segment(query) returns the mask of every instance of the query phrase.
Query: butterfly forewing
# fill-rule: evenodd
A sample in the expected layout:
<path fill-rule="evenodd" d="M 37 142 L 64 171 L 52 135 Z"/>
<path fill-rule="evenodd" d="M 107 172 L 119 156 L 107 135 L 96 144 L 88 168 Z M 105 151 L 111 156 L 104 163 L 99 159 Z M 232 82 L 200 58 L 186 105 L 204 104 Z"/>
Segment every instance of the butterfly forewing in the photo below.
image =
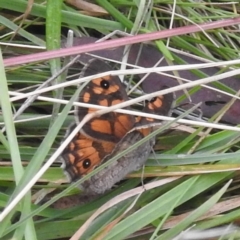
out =
<path fill-rule="evenodd" d="M 82 133 L 92 138 L 99 140 L 106 141 L 110 141 L 115 143 L 119 142 L 126 133 L 133 128 L 135 122 L 134 117 L 129 115 L 125 115 L 118 113 L 111 112 L 101 116 L 93 118 L 84 125 L 82 129 Z M 125 101 L 128 99 L 126 92 L 123 85 L 118 77 L 114 76 L 106 76 L 101 78 L 97 78 L 90 81 L 88 85 L 84 88 L 79 97 L 79 102 L 92 104 L 109 107 L 115 105 Z M 83 76 L 87 76 L 111 70 L 109 66 L 105 62 L 96 59 L 90 63 L 84 72 Z M 86 108 L 76 107 L 76 117 L 79 122 L 89 113 L 97 111 L 97 109 L 91 108 Z"/>

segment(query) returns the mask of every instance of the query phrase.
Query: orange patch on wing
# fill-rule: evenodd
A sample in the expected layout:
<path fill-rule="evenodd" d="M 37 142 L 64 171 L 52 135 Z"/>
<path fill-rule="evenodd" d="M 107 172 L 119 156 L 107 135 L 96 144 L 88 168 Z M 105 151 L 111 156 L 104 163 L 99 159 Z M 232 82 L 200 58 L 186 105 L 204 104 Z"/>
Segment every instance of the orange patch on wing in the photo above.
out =
<path fill-rule="evenodd" d="M 135 122 L 138 123 L 141 121 L 142 117 L 138 116 L 136 117 L 135 118 Z"/>
<path fill-rule="evenodd" d="M 124 115 L 120 114 L 117 118 L 117 121 L 121 123 L 122 123 L 122 125 L 126 128 L 127 128 L 131 129 L 133 125 L 133 122 L 131 120 L 130 115 Z"/>
<path fill-rule="evenodd" d="M 134 124 L 131 120 L 131 118 L 127 115 L 119 115 L 117 118 L 117 120 L 114 124 L 114 131 L 115 135 L 119 138 L 122 138 L 127 132 L 133 128 L 133 124 Z"/>
<path fill-rule="evenodd" d="M 112 103 L 112 105 L 115 105 L 123 102 L 123 100 L 115 99 L 117 100 L 113 100 Z"/>
<path fill-rule="evenodd" d="M 107 75 L 106 77 L 98 78 L 92 80 L 92 84 L 93 82 L 94 84 L 99 86 L 100 88 L 101 84 L 101 81 L 104 80 L 108 80 L 106 81 L 110 80 L 107 78 Z"/>
<path fill-rule="evenodd" d="M 91 130 L 102 133 L 110 134 L 112 133 L 111 130 L 111 126 L 109 122 L 110 121 L 97 119 L 96 120 L 92 120 L 91 125 Z"/>
<path fill-rule="evenodd" d="M 69 163 L 70 161 L 72 165 L 73 163 L 74 165 L 75 160 L 75 156 L 69 153 L 68 156 Z"/>
<path fill-rule="evenodd" d="M 106 80 L 111 80 L 112 76 L 108 75 L 102 78 Z"/>
<path fill-rule="evenodd" d="M 99 109 L 92 108 L 88 108 L 88 113 L 92 113 L 97 111 Z"/>
<path fill-rule="evenodd" d="M 150 118 L 146 118 L 147 121 L 152 122 L 156 119 Z"/>
<path fill-rule="evenodd" d="M 80 149 L 85 148 L 93 147 L 92 146 L 93 141 L 89 139 L 80 139 L 82 140 L 77 140 L 76 142 Z"/>
<path fill-rule="evenodd" d="M 162 107 L 163 101 L 162 103 L 162 98 L 164 97 L 161 96 L 159 97 L 157 97 L 155 101 L 149 104 L 149 108 L 152 110 L 154 110 L 154 109 Z"/>
<path fill-rule="evenodd" d="M 99 95 L 104 93 L 104 91 L 100 86 L 98 87 L 93 87 L 93 89 L 92 89 L 94 93 Z"/>
<path fill-rule="evenodd" d="M 107 95 L 109 93 L 114 93 L 119 91 L 119 86 L 117 85 L 113 85 L 109 87 L 108 90 L 105 91 L 105 95 Z"/>
<path fill-rule="evenodd" d="M 119 122 L 115 122 L 114 125 L 114 135 L 118 137 L 119 138 L 125 137 L 124 136 L 128 131 L 125 130 Z"/>
<path fill-rule="evenodd" d="M 91 147 L 84 148 L 79 151 L 79 153 L 81 152 L 82 159 L 91 158 L 92 158 L 93 154 L 96 158 L 96 154 L 98 154 L 98 153 L 95 148 L 91 146 Z M 99 161 L 99 156 L 97 157 L 98 159 Z"/>
<path fill-rule="evenodd" d="M 108 102 L 105 98 L 104 100 L 99 101 L 99 105 L 104 106 L 108 106 Z"/>
<path fill-rule="evenodd" d="M 90 99 L 91 95 L 87 92 L 85 92 L 83 96 L 83 102 L 85 102 L 85 103 L 90 101 Z"/>
<path fill-rule="evenodd" d="M 158 108 L 162 107 L 163 103 L 162 99 L 163 101 L 163 97 L 161 96 L 162 97 L 157 97 L 157 99 L 158 100 L 154 101 L 154 105 Z"/>
<path fill-rule="evenodd" d="M 144 137 L 149 135 L 151 132 L 151 128 L 143 128 L 138 130 L 140 131 L 138 132 L 141 132 Z"/>
<path fill-rule="evenodd" d="M 107 154 L 111 153 L 115 146 L 115 144 L 110 142 L 102 142 L 102 148 L 103 148 L 105 153 Z"/>

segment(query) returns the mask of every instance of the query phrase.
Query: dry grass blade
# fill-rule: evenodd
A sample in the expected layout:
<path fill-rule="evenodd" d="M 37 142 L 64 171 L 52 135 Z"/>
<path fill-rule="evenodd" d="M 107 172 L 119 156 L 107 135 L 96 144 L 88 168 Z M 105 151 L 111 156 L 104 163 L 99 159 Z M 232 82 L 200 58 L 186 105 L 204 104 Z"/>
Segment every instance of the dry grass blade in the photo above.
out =
<path fill-rule="evenodd" d="M 86 1 L 80 0 L 65 0 L 65 2 L 71 5 L 77 7 L 75 8 L 80 9 L 86 11 L 87 14 L 88 12 L 88 15 L 95 16 L 107 15 L 109 13 L 106 11 L 101 7 L 97 5 Z"/>
<path fill-rule="evenodd" d="M 161 180 L 160 180 L 144 185 L 144 187 L 139 187 L 132 190 L 126 192 L 115 197 L 108 202 L 106 203 L 93 214 L 76 233 L 72 236 L 71 240 L 75 240 L 80 238 L 93 221 L 95 219 L 102 213 L 113 206 L 127 199 L 137 195 L 141 194 L 147 190 L 149 190 L 163 185 L 176 180 L 180 178 L 181 177 L 171 177 L 173 178 L 169 178 Z"/>

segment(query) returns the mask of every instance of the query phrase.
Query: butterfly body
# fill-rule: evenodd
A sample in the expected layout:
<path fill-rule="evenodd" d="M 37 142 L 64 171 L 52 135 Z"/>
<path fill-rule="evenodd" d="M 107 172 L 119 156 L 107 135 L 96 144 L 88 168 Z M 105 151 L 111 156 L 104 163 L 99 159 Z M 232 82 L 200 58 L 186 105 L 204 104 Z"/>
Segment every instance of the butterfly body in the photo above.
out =
<path fill-rule="evenodd" d="M 76 181 L 113 157 L 117 155 L 136 143 L 152 132 L 154 125 L 159 124 L 158 120 L 140 117 L 136 117 L 121 113 L 112 112 L 96 117 L 86 123 L 80 131 L 73 139 L 65 149 L 62 154 L 63 168 L 70 181 Z M 155 142 L 155 138 L 151 138 L 143 143 L 139 146 L 118 159 L 97 173 L 89 179 L 83 182 L 80 187 L 85 194 L 92 195 L 98 195 L 103 193 L 112 188 L 113 185 L 121 180 L 129 173 L 140 169 L 147 159 Z M 79 102 L 94 104 L 104 106 L 110 106 L 118 104 L 128 99 L 124 86 L 118 77 L 108 76 L 107 77 L 99 78 L 91 80 L 83 90 L 79 97 Z M 146 105 L 143 111 L 145 112 L 164 115 L 168 115 L 172 105 L 173 99 L 173 94 L 156 97 Z M 84 76 L 87 76 L 110 70 L 112 69 L 104 62 L 95 58 L 84 71 Z M 78 123 L 89 113 L 97 111 L 96 109 L 90 108 L 86 108 L 76 107 L 76 122 Z M 77 124 L 73 124 L 69 129 L 66 135 L 68 136 Z"/>

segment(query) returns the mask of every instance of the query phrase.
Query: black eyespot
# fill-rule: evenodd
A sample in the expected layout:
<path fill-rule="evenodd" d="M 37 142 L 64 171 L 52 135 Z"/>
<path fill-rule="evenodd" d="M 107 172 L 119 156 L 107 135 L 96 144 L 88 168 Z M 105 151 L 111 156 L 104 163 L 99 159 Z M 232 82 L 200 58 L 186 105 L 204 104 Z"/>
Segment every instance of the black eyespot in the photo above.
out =
<path fill-rule="evenodd" d="M 100 84 L 103 89 L 108 89 L 109 87 L 109 82 L 105 80 L 102 80 Z"/>
<path fill-rule="evenodd" d="M 83 168 L 86 169 L 90 167 L 91 166 L 91 162 L 90 159 L 85 159 L 83 162 Z"/>

